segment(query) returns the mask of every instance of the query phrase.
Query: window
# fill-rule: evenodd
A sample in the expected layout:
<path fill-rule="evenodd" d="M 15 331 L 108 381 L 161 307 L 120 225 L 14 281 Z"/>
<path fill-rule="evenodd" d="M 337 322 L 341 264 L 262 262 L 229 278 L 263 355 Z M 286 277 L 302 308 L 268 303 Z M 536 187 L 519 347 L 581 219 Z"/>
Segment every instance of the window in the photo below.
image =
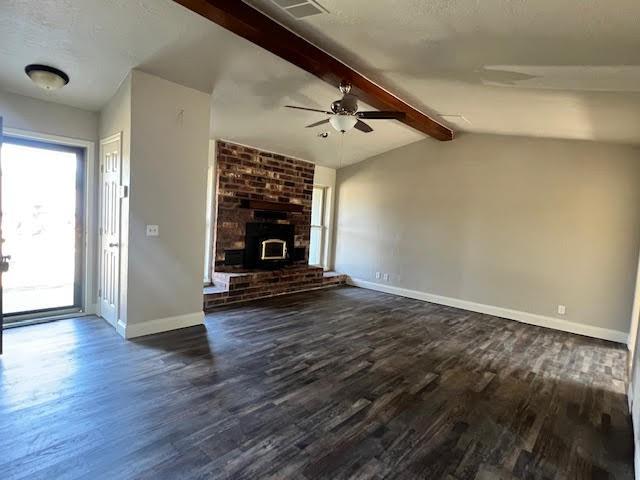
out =
<path fill-rule="evenodd" d="M 312 198 L 311 227 L 310 236 L 309 265 L 321 266 L 327 269 L 327 258 L 326 251 L 328 246 L 327 241 L 327 236 L 328 228 L 326 219 L 327 208 L 328 188 L 321 186 L 314 186 Z"/>
<path fill-rule="evenodd" d="M 211 275 L 212 269 L 212 254 L 214 238 L 213 227 L 214 229 L 215 203 L 215 142 L 211 140 L 209 152 L 209 163 L 207 177 L 206 221 L 205 244 L 204 275 L 204 284 L 209 285 L 212 281 Z"/>

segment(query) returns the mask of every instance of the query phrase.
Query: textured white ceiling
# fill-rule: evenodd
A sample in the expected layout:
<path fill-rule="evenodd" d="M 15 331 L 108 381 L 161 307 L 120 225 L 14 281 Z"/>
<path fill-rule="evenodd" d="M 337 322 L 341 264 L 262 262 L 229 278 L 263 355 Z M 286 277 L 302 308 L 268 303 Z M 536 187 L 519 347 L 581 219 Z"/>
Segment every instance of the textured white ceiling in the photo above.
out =
<path fill-rule="evenodd" d="M 462 129 L 480 132 L 588 139 L 640 144 L 640 0 L 355 0 L 318 0 L 331 13 L 295 20 L 268 0 L 247 0 L 314 43 L 350 64 L 369 77 L 425 111 L 464 115 L 471 123 L 460 123 Z"/>
<path fill-rule="evenodd" d="M 323 119 L 322 115 L 285 109 L 282 105 L 291 103 L 326 109 L 340 93 L 307 73 L 183 8 L 171 0 L 0 0 L 0 88 L 8 91 L 90 110 L 100 110 L 111 97 L 130 69 L 136 68 L 205 92 L 212 92 L 212 138 L 223 138 L 290 155 L 334 167 L 360 161 L 370 156 L 425 138 L 420 134 L 396 121 L 376 121 L 374 134 L 352 132 L 344 136 L 334 134 L 325 140 L 316 137 L 323 129 L 304 129 L 305 125 Z M 69 85 L 57 92 L 48 93 L 35 87 L 24 74 L 24 66 L 29 63 L 51 64 L 67 72 L 71 78 Z"/>
<path fill-rule="evenodd" d="M 453 122 L 457 130 L 640 143 L 640 30 L 636 26 L 640 13 L 639 0 L 472 0 L 319 0 L 331 13 L 297 20 L 278 10 L 270 0 L 249 1 L 425 112 L 464 116 L 469 122 Z M 302 126 L 323 118 L 317 114 L 284 110 L 281 105 L 289 103 L 325 108 L 339 93 L 314 77 L 168 0 L 1 0 L 0 9 L 0 89 L 92 110 L 100 110 L 132 67 L 212 94 L 213 137 L 220 137 L 295 156 L 330 166 L 345 165 L 425 137 L 395 121 L 371 122 L 376 130 L 372 135 L 355 132 L 322 140 L 315 135 L 323 129 L 307 130 Z M 59 92 L 48 94 L 32 85 L 22 71 L 26 63 L 49 63 L 68 72 L 72 82 Z"/>

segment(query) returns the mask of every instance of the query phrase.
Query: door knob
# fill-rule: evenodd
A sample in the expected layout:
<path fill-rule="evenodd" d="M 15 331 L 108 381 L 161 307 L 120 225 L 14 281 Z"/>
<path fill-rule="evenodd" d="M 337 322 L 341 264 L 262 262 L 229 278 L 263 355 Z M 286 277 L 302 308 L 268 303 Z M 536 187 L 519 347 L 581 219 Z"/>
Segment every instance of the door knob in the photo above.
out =
<path fill-rule="evenodd" d="M 114 247 L 118 247 L 119 245 L 119 243 L 109 243 L 109 247 L 114 248 Z"/>

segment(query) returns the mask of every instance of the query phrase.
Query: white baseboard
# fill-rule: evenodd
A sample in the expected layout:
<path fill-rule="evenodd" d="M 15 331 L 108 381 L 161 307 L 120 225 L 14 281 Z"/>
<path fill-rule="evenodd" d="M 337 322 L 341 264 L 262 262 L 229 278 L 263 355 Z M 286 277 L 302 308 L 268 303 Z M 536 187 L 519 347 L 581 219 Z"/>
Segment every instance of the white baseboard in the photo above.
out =
<path fill-rule="evenodd" d="M 120 320 L 117 324 L 116 330 L 120 335 L 126 339 L 130 339 L 147 335 L 150 335 L 204 324 L 204 312 L 200 311 L 189 314 L 152 320 L 138 323 L 125 323 Z"/>
<path fill-rule="evenodd" d="M 127 338 L 126 334 L 127 324 L 121 320 L 118 320 L 115 326 L 116 332 L 121 336 L 126 339 Z M 106 322 L 110 324 L 112 323 L 105 319 Z"/>
<path fill-rule="evenodd" d="M 546 316 L 495 306 L 489 305 L 407 289 L 348 277 L 347 283 L 352 286 L 379 291 L 405 297 L 490 315 L 517 321 L 524 323 L 606 340 L 627 344 L 628 334 L 624 332 L 583 324 Z"/>

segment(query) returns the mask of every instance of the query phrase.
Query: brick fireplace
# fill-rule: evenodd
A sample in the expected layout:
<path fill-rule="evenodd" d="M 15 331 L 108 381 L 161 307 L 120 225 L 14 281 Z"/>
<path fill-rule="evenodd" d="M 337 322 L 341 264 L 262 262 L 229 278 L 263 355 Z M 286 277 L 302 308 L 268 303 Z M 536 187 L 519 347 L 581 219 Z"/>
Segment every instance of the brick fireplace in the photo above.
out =
<path fill-rule="evenodd" d="M 205 310 L 224 304 L 340 284 L 340 277 L 324 275 L 322 268 L 308 265 L 313 184 L 315 165 L 309 162 L 224 141 L 218 141 L 216 147 L 216 197 L 217 214 L 214 228 L 213 275 L 213 286 L 205 290 Z"/>

